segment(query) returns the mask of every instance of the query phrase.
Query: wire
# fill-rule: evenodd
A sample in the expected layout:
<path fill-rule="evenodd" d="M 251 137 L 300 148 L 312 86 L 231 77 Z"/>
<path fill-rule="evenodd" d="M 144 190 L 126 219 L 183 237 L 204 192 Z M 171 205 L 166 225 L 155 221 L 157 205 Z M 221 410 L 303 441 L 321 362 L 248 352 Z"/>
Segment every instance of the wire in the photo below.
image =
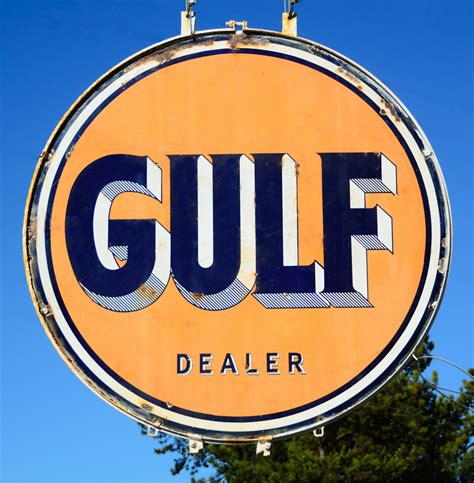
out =
<path fill-rule="evenodd" d="M 461 395 L 465 394 L 472 397 L 474 396 L 474 394 L 467 392 L 463 392 L 438 386 L 438 385 L 433 384 L 431 381 L 427 381 L 430 386 L 435 388 L 441 390 Z M 416 383 L 422 385 L 426 384 L 424 382 L 411 379 L 410 378 L 403 375 L 400 376 L 405 380 L 409 382 Z"/>
<path fill-rule="evenodd" d="M 473 409 L 460 403 L 453 398 L 451 396 L 447 395 L 441 391 L 433 384 L 427 380 L 426 379 L 421 373 L 420 376 L 423 380 L 426 383 L 433 388 L 433 390 L 437 392 L 452 402 L 467 410 L 473 413 Z"/>
<path fill-rule="evenodd" d="M 445 391 L 460 395 L 462 395 L 464 394 L 472 397 L 474 394 L 472 394 L 468 392 L 463 393 L 463 392 L 455 390 L 442 387 L 438 386 L 434 384 L 430 383 L 434 388 Z"/>
<path fill-rule="evenodd" d="M 428 355 L 421 356 L 417 356 L 413 353 L 413 357 L 415 360 L 424 359 L 430 359 L 439 360 L 445 362 L 461 371 L 469 377 L 469 378 L 474 379 L 474 376 L 473 376 L 466 370 L 460 366 L 453 362 L 447 359 L 438 356 Z"/>

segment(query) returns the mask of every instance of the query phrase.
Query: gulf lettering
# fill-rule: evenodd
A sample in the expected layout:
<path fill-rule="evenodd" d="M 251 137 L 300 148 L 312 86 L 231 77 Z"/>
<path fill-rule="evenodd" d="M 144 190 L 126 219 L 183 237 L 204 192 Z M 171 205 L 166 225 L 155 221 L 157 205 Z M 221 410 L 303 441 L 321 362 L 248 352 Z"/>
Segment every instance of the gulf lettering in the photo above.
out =
<path fill-rule="evenodd" d="M 383 153 L 321 153 L 324 244 L 324 263 L 315 262 L 300 266 L 298 248 L 298 182 L 297 163 L 290 155 L 282 153 L 252 154 L 253 160 L 242 154 L 199 155 L 170 155 L 170 194 L 171 224 L 169 232 L 158 220 L 111 220 L 109 215 L 113 201 L 120 193 L 135 192 L 162 202 L 162 170 L 149 157 L 119 154 L 102 157 L 83 170 L 75 181 L 68 201 L 66 217 L 66 240 L 70 261 L 79 284 L 94 302 L 109 310 L 126 313 L 141 310 L 157 301 L 166 288 L 171 274 L 181 295 L 190 303 L 203 310 L 225 310 L 238 304 L 253 291 L 254 299 L 268 309 L 296 308 L 371 307 L 368 294 L 367 250 L 386 250 L 393 253 L 393 230 L 391 217 L 379 206 L 367 209 L 364 196 L 368 193 L 383 193 L 394 196 L 397 191 L 396 167 Z M 237 370 L 230 354 L 220 370 L 225 373 Z M 209 362 L 205 356 L 200 362 L 201 373 L 207 374 Z M 290 370 L 301 372 L 300 360 L 292 359 Z M 187 369 L 187 361 L 183 358 L 178 361 L 178 373 Z M 274 366 L 274 358 L 268 361 L 270 374 Z"/>
<path fill-rule="evenodd" d="M 78 281 L 84 290 L 94 302 L 110 310 L 121 312 L 140 310 L 155 302 L 163 292 L 168 282 L 170 271 L 170 234 L 157 220 L 110 220 L 109 216 L 112 204 L 117 196 L 125 192 L 135 192 L 151 197 L 161 202 L 162 190 L 161 169 L 148 158 L 128 155 L 109 155 L 101 158 L 92 163 L 81 172 L 73 185 L 67 206 L 66 221 L 66 240 L 70 260 Z M 121 267 L 118 260 L 127 262 Z"/>

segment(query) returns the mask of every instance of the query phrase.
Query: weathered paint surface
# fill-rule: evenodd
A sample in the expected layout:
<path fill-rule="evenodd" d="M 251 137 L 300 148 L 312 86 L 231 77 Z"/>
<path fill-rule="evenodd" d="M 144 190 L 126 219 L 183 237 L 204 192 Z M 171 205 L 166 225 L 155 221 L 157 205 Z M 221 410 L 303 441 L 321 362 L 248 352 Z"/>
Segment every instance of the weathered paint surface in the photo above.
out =
<path fill-rule="evenodd" d="M 451 231 L 448 197 L 433 150 L 413 118 L 392 93 L 360 67 L 331 50 L 308 41 L 270 32 L 247 30 L 241 33 L 226 30 L 198 33 L 192 38 L 176 38 L 146 49 L 117 66 L 83 94 L 58 125 L 39 160 L 25 213 L 24 256 L 33 299 L 47 335 L 70 368 L 95 392 L 114 407 L 145 424 L 198 441 L 247 442 L 282 437 L 326 424 L 359 404 L 385 384 L 406 362 L 428 329 L 439 305 L 449 268 Z M 66 237 L 71 224 L 70 209 L 77 180 L 102 157 L 120 154 L 149 160 L 147 179 L 161 180 L 161 187 L 129 184 L 112 200 L 106 221 L 95 216 L 97 252 L 112 220 L 158 220 L 156 254 L 165 253 L 169 233 L 173 237 L 171 157 L 201 155 L 196 181 L 201 202 L 197 241 L 201 267 L 210 269 L 218 247 L 211 248 L 217 221 L 231 206 L 225 197 L 213 202 L 208 192 L 218 178 L 218 165 L 231 153 L 239 156 L 241 241 L 240 270 L 235 283 L 217 295 L 181 285 L 172 264 L 169 280 L 144 279 L 132 295 L 113 300 L 88 289 L 81 280 Z M 352 277 L 355 294 L 324 293 L 330 282 L 328 242 L 339 224 L 328 222 L 329 204 L 324 202 L 324 162 L 330 169 L 327 153 L 358 153 L 381 165 L 380 180 L 350 178 L 350 208 L 362 214 L 377 206 L 377 234 L 352 233 L 352 272 L 338 277 Z M 258 294 L 258 253 L 264 254 L 252 234 L 263 230 L 267 219 L 258 212 L 266 184 L 262 181 L 263 153 L 282 153 L 282 267 L 295 267 L 289 287 L 278 294 Z M 109 242 L 104 251 L 117 274 L 131 263 L 125 248 Z M 315 292 L 291 293 L 291 283 L 299 284 L 300 268 L 314 264 Z"/>

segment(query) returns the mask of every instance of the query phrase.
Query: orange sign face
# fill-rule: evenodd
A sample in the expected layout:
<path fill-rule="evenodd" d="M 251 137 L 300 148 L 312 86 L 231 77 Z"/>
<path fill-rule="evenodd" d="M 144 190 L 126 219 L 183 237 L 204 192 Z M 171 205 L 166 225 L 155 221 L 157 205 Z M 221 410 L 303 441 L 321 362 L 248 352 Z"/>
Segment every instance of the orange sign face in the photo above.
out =
<path fill-rule="evenodd" d="M 442 177 L 429 144 L 404 107 L 374 78 L 340 55 L 308 42 L 270 33 L 238 34 L 216 31 L 157 45 L 125 61 L 86 92 L 62 121 L 40 161 L 27 209 L 25 249 L 34 299 L 51 340 L 74 371 L 99 395 L 141 422 L 181 436 L 198 435 L 209 441 L 251 441 L 263 436 L 281 437 L 320 425 L 342 414 L 371 395 L 402 367 L 429 327 L 444 287 L 450 253 L 450 216 Z"/>

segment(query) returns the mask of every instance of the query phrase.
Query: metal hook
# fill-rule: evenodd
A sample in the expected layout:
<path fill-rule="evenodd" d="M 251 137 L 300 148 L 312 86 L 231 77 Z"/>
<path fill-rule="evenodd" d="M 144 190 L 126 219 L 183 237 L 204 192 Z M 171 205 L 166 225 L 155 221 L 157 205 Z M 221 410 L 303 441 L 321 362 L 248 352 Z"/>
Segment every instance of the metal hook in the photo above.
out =
<path fill-rule="evenodd" d="M 319 427 L 321 428 L 317 428 L 313 431 L 313 435 L 316 437 L 320 438 L 324 436 L 324 431 L 325 427 L 323 426 Z"/>
<path fill-rule="evenodd" d="M 257 441 L 256 452 L 257 456 L 259 454 L 263 454 L 264 458 L 270 456 L 271 442 L 269 441 Z"/>
<path fill-rule="evenodd" d="M 158 435 L 159 431 L 156 427 L 151 426 L 147 426 L 147 435 L 151 437 L 154 437 Z"/>

